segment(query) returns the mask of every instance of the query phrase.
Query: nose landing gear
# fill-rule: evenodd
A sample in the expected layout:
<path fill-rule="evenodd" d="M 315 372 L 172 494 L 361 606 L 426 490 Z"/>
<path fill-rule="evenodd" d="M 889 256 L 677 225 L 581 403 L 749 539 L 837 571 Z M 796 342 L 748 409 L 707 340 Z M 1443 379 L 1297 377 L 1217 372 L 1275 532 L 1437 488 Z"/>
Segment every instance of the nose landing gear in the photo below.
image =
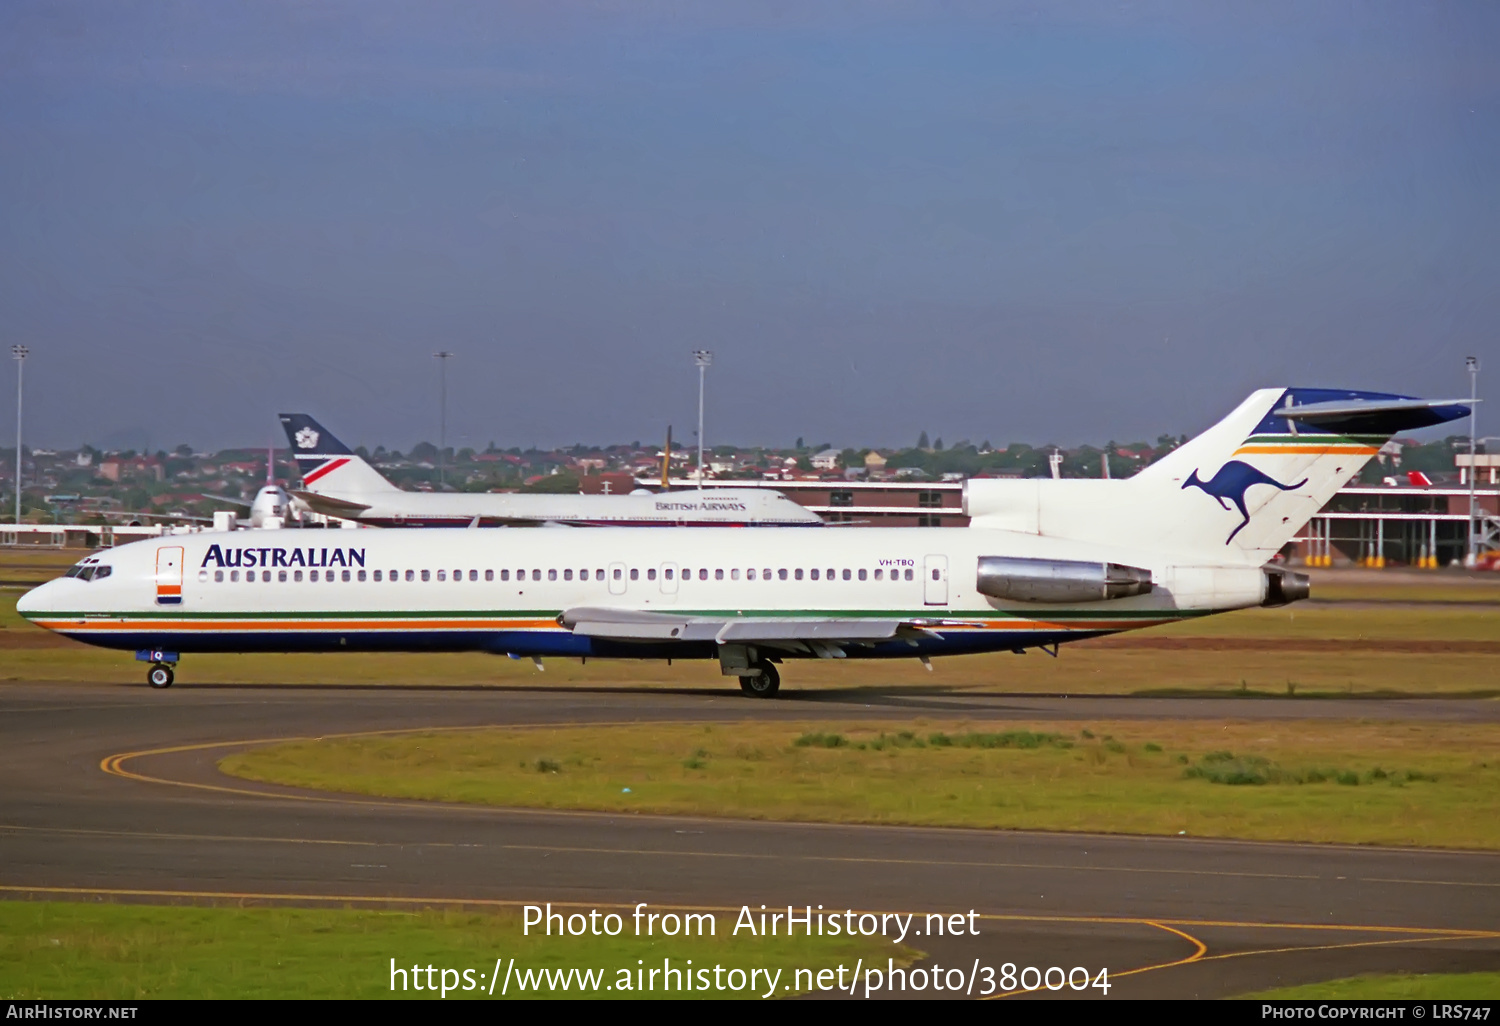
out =
<path fill-rule="evenodd" d="M 153 664 L 147 675 L 148 685 L 154 689 L 165 689 L 171 687 L 174 681 L 174 672 L 173 667 L 178 660 L 178 653 L 159 650 L 141 650 L 136 652 L 136 660 Z"/>

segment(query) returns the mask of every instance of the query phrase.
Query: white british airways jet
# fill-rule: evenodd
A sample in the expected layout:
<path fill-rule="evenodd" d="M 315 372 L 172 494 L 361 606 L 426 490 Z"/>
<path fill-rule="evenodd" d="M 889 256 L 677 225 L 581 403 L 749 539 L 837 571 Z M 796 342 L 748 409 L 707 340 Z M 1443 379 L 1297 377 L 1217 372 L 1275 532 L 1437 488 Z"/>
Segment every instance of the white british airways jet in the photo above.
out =
<path fill-rule="evenodd" d="M 291 493 L 316 512 L 377 527 L 444 527 L 558 524 L 572 526 L 823 526 L 822 519 L 779 492 L 761 489 L 714 488 L 710 490 L 616 495 L 486 493 L 424 493 L 403 491 L 306 414 L 281 414 L 281 420 L 303 476 L 302 489 Z"/>
<path fill-rule="evenodd" d="M 844 531 L 733 530 L 385 530 L 312 538 L 313 532 L 209 533 L 135 542 L 86 558 L 62 577 L 28 592 L 17 611 L 42 627 L 91 644 L 137 652 L 153 687 L 169 687 L 181 653 L 253 651 L 482 651 L 536 659 L 546 656 L 714 660 L 752 696 L 772 696 L 779 688 L 779 662 L 799 658 L 904 658 L 1037 648 L 1239 608 L 1282 605 L 1309 595 L 1308 578 L 1267 563 L 1393 433 L 1467 416 L 1461 401 L 1431 401 L 1370 392 L 1272 389 L 1257 391 L 1221 422 L 1128 480 L 970 480 L 964 493 L 970 528 L 858 528 Z"/>

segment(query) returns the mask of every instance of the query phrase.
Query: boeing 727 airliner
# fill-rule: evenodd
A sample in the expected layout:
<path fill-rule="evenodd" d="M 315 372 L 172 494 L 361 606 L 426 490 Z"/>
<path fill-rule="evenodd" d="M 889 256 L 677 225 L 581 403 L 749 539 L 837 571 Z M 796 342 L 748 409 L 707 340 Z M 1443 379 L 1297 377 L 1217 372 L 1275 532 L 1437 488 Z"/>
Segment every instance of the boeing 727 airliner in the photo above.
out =
<path fill-rule="evenodd" d="M 481 651 L 540 659 L 546 656 L 714 659 L 754 697 L 777 693 L 781 661 L 796 658 L 910 658 L 1043 647 L 1243 607 L 1283 604 L 1308 596 L 1308 578 L 1267 563 L 1394 432 L 1450 421 L 1469 412 L 1461 403 L 1348 391 L 1272 389 L 1255 392 L 1223 421 L 1128 480 L 971 480 L 964 491 L 971 527 L 817 531 L 716 529 L 547 531 L 447 530 L 204 533 L 137 542 L 94 555 L 21 598 L 17 611 L 40 626 L 88 643 L 137 652 L 154 687 L 171 686 L 174 665 L 186 652 Z"/>

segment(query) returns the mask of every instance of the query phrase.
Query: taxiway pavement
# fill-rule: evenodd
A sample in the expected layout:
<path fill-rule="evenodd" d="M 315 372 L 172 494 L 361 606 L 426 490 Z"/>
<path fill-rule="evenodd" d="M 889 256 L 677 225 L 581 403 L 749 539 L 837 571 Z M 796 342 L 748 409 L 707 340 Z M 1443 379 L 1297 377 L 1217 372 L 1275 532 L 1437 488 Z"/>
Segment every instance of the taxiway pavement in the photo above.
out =
<path fill-rule="evenodd" d="M 979 911 L 980 936 L 909 938 L 934 963 L 1111 968 L 1115 996 L 1212 997 L 1374 971 L 1494 971 L 1500 964 L 1500 854 L 1072 834 L 795 824 L 697 818 L 529 811 L 343 797 L 255 785 L 219 775 L 213 762 L 241 742 L 427 726 L 932 716 L 957 715 L 978 721 L 1129 718 L 1343 718 L 1440 721 L 1500 720 L 1500 703 L 1434 700 L 1360 701 L 1069 698 L 909 691 L 799 691 L 789 701 L 753 702 L 727 690 L 184 686 L 157 693 L 140 686 L 20 684 L 0 686 L 0 896 L 394 905 L 455 903 L 691 906 L 736 912 L 742 905 L 928 913 Z"/>

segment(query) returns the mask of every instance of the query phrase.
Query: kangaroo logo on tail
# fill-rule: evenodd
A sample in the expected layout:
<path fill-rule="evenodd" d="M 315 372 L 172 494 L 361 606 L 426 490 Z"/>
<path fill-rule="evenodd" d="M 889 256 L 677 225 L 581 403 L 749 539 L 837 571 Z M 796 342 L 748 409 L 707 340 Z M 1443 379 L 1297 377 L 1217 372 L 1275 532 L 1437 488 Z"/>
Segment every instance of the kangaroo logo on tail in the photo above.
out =
<path fill-rule="evenodd" d="M 1307 477 L 1293 485 L 1282 484 L 1249 464 L 1236 460 L 1231 460 L 1223 465 L 1207 482 L 1200 479 L 1196 468 L 1181 488 L 1197 487 L 1216 499 L 1222 508 L 1229 509 L 1226 499 L 1233 501 L 1244 519 L 1229 535 L 1224 544 L 1228 545 L 1250 520 L 1250 515 L 1246 507 L 1245 496 L 1249 488 L 1258 484 L 1270 485 L 1282 491 L 1291 491 L 1301 487 L 1307 483 Z"/>

